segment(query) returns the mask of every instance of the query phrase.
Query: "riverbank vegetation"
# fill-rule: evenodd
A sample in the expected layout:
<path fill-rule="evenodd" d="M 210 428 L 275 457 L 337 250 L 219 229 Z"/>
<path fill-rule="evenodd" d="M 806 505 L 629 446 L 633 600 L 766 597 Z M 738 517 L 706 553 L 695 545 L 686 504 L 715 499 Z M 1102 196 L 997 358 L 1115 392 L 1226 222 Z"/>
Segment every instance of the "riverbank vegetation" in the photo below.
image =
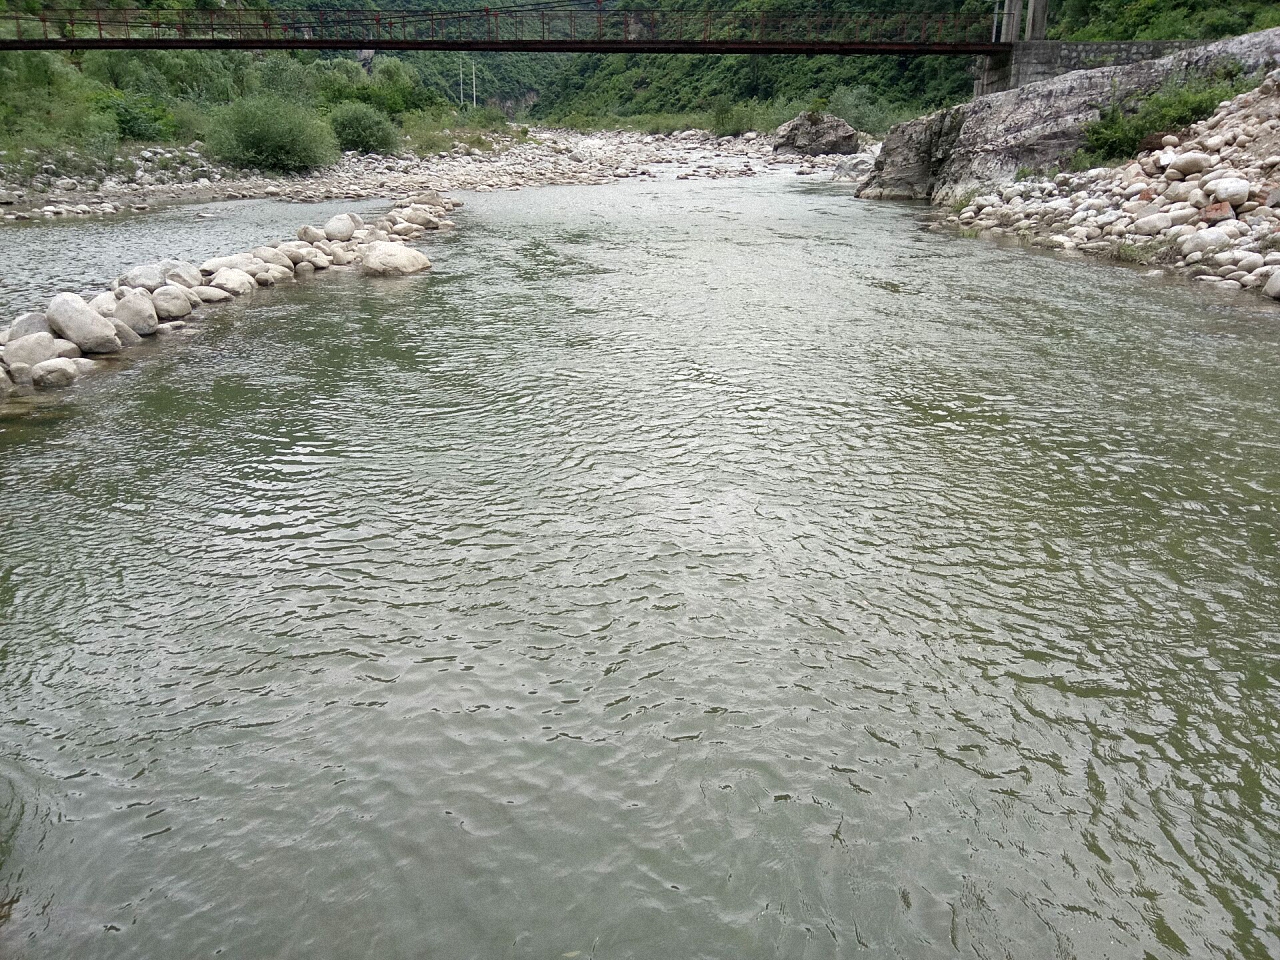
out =
<path fill-rule="evenodd" d="M 1102 111 L 1099 120 L 1084 127 L 1085 145 L 1073 158 L 1072 169 L 1079 170 L 1111 165 L 1131 159 L 1143 149 L 1158 147 L 1160 137 L 1167 134 L 1179 134 L 1192 124 L 1212 116 L 1221 103 L 1256 85 L 1258 78 L 1223 72 L 1216 78 L 1191 78 L 1168 82 L 1153 94 L 1109 107 Z"/>
<path fill-rule="evenodd" d="M 0 53 L 0 180 L 29 182 L 43 175 L 112 171 L 122 144 L 206 144 L 213 159 L 287 173 L 326 164 L 342 149 L 381 153 L 490 149 L 497 133 L 512 134 L 524 123 L 556 124 L 582 131 L 621 128 L 662 134 L 698 126 L 722 135 L 769 131 L 806 109 L 825 109 L 870 134 L 881 136 L 894 123 L 969 97 L 973 83 L 966 58 L 475 54 L 414 53 L 358 59 L 352 55 L 233 51 L 96 51 L 77 53 Z M 1121 39 L 1177 36 L 1210 38 L 1280 23 L 1280 12 L 1267 0 L 1241 0 L 1226 10 L 1214 0 L 1065 0 L 1050 5 L 1051 35 L 1076 39 Z M 1081 163 L 1130 156 L 1144 135 L 1172 125 L 1184 126 L 1212 109 L 1213 89 L 1166 90 L 1142 106 L 1113 111 L 1095 125 Z M 919 0 L 921 9 L 986 14 L 988 0 Z M 856 0 L 858 10 L 897 9 L 899 0 Z M 762 0 L 742 0 L 727 6 L 754 9 Z M 163 0 L 166 7 L 195 5 L 196 0 Z M 263 0 L 250 0 L 245 6 L 271 6 Z"/>

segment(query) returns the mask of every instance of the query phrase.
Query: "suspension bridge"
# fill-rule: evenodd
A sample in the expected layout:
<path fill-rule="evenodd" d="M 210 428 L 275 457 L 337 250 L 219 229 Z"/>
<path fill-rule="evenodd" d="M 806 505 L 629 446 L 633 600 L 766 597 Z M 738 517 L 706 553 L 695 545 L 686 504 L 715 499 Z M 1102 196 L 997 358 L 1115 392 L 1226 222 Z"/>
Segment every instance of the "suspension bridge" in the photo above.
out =
<path fill-rule="evenodd" d="M 563 1 L 461 11 L 218 8 L 209 10 L 87 8 L 0 12 L 0 50 L 183 49 L 319 49 L 716 54 L 786 54 L 1003 55 L 1011 51 L 1013 35 L 993 15 L 924 13 L 858 14 L 827 11 L 776 13 L 719 10 L 613 9 Z"/>

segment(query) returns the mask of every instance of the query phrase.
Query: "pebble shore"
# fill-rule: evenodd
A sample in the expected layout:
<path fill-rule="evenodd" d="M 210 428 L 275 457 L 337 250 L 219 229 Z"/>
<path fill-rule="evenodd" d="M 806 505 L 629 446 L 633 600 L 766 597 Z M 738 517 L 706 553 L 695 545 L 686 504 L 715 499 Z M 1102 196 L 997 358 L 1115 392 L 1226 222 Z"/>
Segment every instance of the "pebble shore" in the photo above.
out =
<path fill-rule="evenodd" d="M 1212 117 L 1191 127 L 1184 136 L 1166 135 L 1159 145 L 1125 166 L 1023 180 L 968 200 L 945 224 L 981 235 L 1015 237 L 1036 246 L 1105 256 L 1129 262 L 1169 268 L 1222 293 L 1253 289 L 1280 301 L 1280 69 L 1269 73 L 1260 86 L 1220 105 Z"/>
<path fill-rule="evenodd" d="M 217 200 L 276 198 L 304 202 L 338 199 L 356 200 L 404 195 L 428 184 L 439 190 L 499 190 L 545 185 L 596 185 L 634 177 L 719 178 L 751 176 L 776 166 L 793 167 L 799 176 L 831 170 L 836 157 L 774 157 L 771 138 L 755 134 L 718 138 L 705 131 L 690 130 L 668 135 L 651 135 L 622 131 L 589 133 L 536 129 L 527 138 L 495 137 L 493 151 L 484 152 L 461 145 L 430 157 L 389 157 L 348 153 L 332 167 L 308 175 L 282 176 L 243 175 L 223 168 L 167 166 L 161 173 L 149 170 L 165 151 L 145 150 L 135 160 L 135 178 L 80 182 L 66 177 L 49 183 L 47 192 L 0 183 L 0 217 L 13 221 L 142 212 L 156 206 Z M 196 163 L 194 149 L 169 150 L 166 157 Z"/>

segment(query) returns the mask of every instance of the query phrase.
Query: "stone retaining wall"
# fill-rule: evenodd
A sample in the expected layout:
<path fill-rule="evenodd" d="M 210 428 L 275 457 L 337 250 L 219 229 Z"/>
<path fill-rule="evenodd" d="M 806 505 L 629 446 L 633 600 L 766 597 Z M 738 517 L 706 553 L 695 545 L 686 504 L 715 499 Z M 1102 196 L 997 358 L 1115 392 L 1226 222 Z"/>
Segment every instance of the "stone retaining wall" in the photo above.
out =
<path fill-rule="evenodd" d="M 1202 45 L 1204 41 L 1134 41 L 1088 42 L 1032 41 L 1017 43 L 1012 54 L 1000 57 L 990 56 L 979 58 L 974 90 L 975 96 L 1001 91 L 1056 77 L 1075 70 L 1124 65 L 1166 56 L 1172 53 Z"/>

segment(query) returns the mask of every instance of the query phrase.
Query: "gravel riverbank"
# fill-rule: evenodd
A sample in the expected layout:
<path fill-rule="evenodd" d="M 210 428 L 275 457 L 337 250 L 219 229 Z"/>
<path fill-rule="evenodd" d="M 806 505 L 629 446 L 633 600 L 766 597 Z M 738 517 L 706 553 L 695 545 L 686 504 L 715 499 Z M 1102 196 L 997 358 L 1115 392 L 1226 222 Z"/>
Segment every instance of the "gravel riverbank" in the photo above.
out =
<path fill-rule="evenodd" d="M 1212 117 L 1191 127 L 1184 136 L 1166 135 L 1158 148 L 1146 152 L 1127 165 L 1009 183 L 963 201 L 946 221 L 950 226 L 989 236 L 1011 235 L 1037 246 L 1106 256 L 1130 262 L 1164 266 L 1204 283 L 1207 289 L 1224 292 L 1254 289 L 1280 301 L 1280 70 L 1275 70 L 1256 88 L 1222 104 Z"/>
<path fill-rule="evenodd" d="M 333 167 L 300 176 L 268 176 L 238 173 L 218 167 L 181 165 L 202 163 L 196 150 L 143 151 L 132 161 L 135 171 L 130 178 L 108 177 L 99 182 L 60 178 L 46 183 L 47 191 L 0 184 L 0 214 L 8 221 L 140 212 L 154 206 L 215 200 L 277 198 L 308 202 L 330 199 L 364 199 L 406 195 L 421 189 L 486 191 L 544 185 L 600 184 L 633 177 L 718 178 L 751 176 L 773 166 L 793 167 L 801 175 L 832 169 L 836 157 L 774 156 L 771 138 L 754 134 L 717 138 L 705 131 L 690 130 L 669 135 L 650 135 L 621 131 L 582 133 L 565 130 L 536 129 L 526 138 L 496 137 L 494 151 L 484 152 L 461 145 L 431 157 L 389 157 L 348 153 Z"/>

